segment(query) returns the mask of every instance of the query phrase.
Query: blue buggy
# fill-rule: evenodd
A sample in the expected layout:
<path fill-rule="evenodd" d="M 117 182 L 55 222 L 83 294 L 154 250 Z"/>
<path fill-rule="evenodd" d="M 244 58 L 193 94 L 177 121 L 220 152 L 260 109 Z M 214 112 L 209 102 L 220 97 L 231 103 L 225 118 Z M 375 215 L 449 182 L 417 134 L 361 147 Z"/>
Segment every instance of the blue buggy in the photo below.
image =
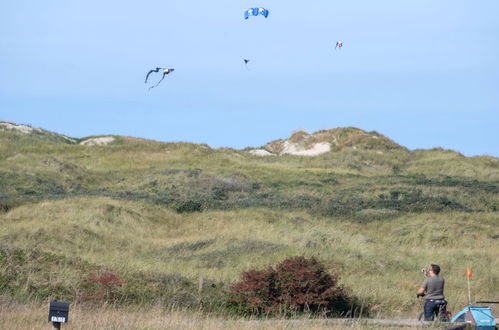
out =
<path fill-rule="evenodd" d="M 456 323 L 467 323 L 460 328 L 465 329 L 490 330 L 496 330 L 496 321 L 493 315 L 490 307 L 484 306 L 477 306 L 477 304 L 482 304 L 495 303 L 497 302 L 475 302 L 477 303 L 471 304 L 460 311 L 451 319 L 451 322 Z"/>

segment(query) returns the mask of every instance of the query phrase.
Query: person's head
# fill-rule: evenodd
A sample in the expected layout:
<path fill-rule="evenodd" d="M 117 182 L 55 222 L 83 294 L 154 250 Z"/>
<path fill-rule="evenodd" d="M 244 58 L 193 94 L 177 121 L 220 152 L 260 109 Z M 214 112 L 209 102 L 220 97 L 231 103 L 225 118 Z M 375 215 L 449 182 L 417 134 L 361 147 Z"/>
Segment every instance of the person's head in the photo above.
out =
<path fill-rule="evenodd" d="M 435 264 L 431 264 L 429 270 L 433 272 L 435 275 L 439 275 L 440 271 L 440 266 Z"/>

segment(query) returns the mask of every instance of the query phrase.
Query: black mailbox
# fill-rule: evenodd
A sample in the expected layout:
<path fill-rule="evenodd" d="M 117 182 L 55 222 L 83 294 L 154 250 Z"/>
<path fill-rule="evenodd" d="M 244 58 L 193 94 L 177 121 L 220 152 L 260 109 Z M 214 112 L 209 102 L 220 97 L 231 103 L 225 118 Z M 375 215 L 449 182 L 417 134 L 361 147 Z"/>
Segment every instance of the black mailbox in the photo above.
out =
<path fill-rule="evenodd" d="M 49 311 L 48 320 L 49 322 L 60 323 L 67 323 L 69 319 L 68 317 L 69 315 L 69 304 L 68 302 L 64 302 L 52 301 L 49 306 Z"/>

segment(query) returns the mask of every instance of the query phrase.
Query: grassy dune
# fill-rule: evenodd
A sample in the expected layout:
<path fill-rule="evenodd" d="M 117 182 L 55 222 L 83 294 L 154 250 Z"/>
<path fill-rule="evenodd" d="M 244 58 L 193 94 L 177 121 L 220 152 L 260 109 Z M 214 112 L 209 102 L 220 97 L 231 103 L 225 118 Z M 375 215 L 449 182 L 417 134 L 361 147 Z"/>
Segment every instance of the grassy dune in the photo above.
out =
<path fill-rule="evenodd" d="M 420 214 L 362 223 L 347 220 L 313 217 L 303 211 L 287 212 L 264 209 L 248 209 L 232 211 L 208 211 L 200 213 L 181 214 L 143 202 L 119 201 L 107 198 L 73 198 L 22 206 L 11 211 L 1 217 L 0 239 L 6 245 L 29 251 L 34 249 L 68 257 L 77 256 L 90 264 L 105 266 L 125 277 L 127 273 L 178 274 L 195 282 L 201 273 L 209 280 L 229 283 L 238 279 L 238 273 L 254 268 L 263 268 L 289 256 L 298 255 L 315 256 L 326 262 L 331 269 L 340 269 L 344 283 L 364 301 L 372 306 L 373 313 L 385 316 L 413 315 L 420 307 L 414 298 L 414 292 L 422 280 L 418 268 L 433 261 L 439 263 L 447 280 L 447 294 L 453 309 L 466 303 L 467 295 L 464 268 L 469 265 L 474 270 L 475 278 L 473 282 L 475 295 L 481 299 L 490 298 L 490 293 L 499 292 L 499 265 L 497 237 L 497 215 L 460 213 L 438 214 Z M 69 282 L 63 266 L 52 274 L 54 281 Z"/>
<path fill-rule="evenodd" d="M 423 279 L 418 269 L 430 263 L 440 263 L 447 282 L 446 290 L 451 310 L 455 311 L 467 302 L 465 267 L 473 267 L 473 291 L 477 299 L 496 299 L 499 291 L 499 159 L 487 156 L 465 157 L 455 152 L 439 149 L 410 151 L 372 133 L 348 129 L 334 151 L 315 157 L 280 156 L 256 157 L 244 151 L 225 148 L 214 150 L 205 145 L 182 143 L 163 143 L 120 136 L 109 146 L 83 146 L 55 138 L 53 134 L 24 135 L 9 131 L 0 133 L 0 295 L 26 303 L 43 302 L 52 297 L 77 301 L 82 294 L 96 289 L 89 279 L 91 275 L 113 272 L 126 281 L 115 297 L 125 305 L 179 305 L 200 310 L 209 305 L 220 306 L 225 290 L 244 271 L 274 265 L 290 255 L 317 256 L 330 270 L 340 270 L 342 283 L 368 307 L 374 317 L 414 317 L 422 307 L 413 294 Z M 201 273 L 207 286 L 198 293 L 197 282 Z M 319 138 L 327 138 L 327 130 Z"/>

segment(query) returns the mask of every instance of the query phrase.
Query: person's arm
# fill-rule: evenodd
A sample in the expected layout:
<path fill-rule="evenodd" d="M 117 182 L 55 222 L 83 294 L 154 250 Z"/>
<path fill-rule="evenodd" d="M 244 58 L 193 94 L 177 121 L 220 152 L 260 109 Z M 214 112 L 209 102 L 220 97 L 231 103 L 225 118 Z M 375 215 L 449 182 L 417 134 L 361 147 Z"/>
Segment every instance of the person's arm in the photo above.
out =
<path fill-rule="evenodd" d="M 428 285 L 427 281 L 429 280 L 425 279 L 421 287 L 417 290 L 417 294 L 418 298 L 420 296 L 424 296 L 426 294 L 426 290 Z"/>

